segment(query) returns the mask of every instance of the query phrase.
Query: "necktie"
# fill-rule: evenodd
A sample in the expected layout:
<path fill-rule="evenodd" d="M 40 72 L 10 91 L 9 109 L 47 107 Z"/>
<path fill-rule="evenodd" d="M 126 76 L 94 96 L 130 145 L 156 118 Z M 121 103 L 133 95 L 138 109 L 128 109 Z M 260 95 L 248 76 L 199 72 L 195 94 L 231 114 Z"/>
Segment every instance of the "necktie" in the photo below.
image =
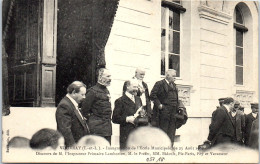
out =
<path fill-rule="evenodd" d="M 169 83 L 170 85 L 170 87 L 174 88 L 174 87 L 173 83 Z"/>
<path fill-rule="evenodd" d="M 76 105 L 76 110 L 77 110 L 81 118 L 84 120 L 84 118 L 81 113 L 80 111 L 81 109 L 77 106 Z"/>

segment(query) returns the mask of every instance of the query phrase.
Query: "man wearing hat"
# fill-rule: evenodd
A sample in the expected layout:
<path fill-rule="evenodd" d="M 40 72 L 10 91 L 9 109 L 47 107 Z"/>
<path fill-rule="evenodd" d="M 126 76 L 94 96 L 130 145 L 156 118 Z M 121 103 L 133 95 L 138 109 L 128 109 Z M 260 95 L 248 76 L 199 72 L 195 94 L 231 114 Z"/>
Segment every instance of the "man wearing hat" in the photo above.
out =
<path fill-rule="evenodd" d="M 214 111 L 213 110 L 212 117 L 213 119 L 215 111 L 220 107 L 222 107 L 224 102 L 225 98 L 220 98 L 218 99 L 219 103 L 219 106 L 216 106 L 216 110 Z"/>
<path fill-rule="evenodd" d="M 244 111 L 244 107 L 243 106 L 239 106 L 239 109 L 237 110 L 239 110 L 245 115 Z"/>
<path fill-rule="evenodd" d="M 209 127 L 209 129 L 211 129 L 212 123 L 216 122 L 216 112 L 218 108 L 223 107 L 223 105 L 225 98 L 219 98 L 218 100 L 219 102 L 219 106 L 216 106 L 216 111 L 215 109 L 212 113 L 211 123 Z M 208 140 L 203 143 L 203 144 L 198 146 L 199 150 L 205 150 L 210 148 L 211 144 L 212 143 Z"/>
<path fill-rule="evenodd" d="M 214 117 L 209 127 L 209 130 L 208 141 L 211 146 L 214 146 L 220 144 L 229 142 L 230 143 L 242 143 L 243 135 L 242 136 L 243 124 L 243 119 L 242 115 L 239 111 L 235 111 L 234 108 L 234 99 L 230 97 L 226 98 L 225 99 L 223 105 L 216 110 L 214 114 Z"/>
<path fill-rule="evenodd" d="M 250 134 L 251 133 L 251 129 L 253 121 L 257 119 L 258 117 L 258 103 L 251 103 L 251 108 L 252 112 L 250 114 L 246 115 L 245 126 L 245 145 L 247 145 L 248 147 Z"/>
<path fill-rule="evenodd" d="M 248 146 L 254 149 L 258 149 L 259 147 L 259 118 L 257 118 L 257 119 L 253 121 L 251 130 L 249 139 Z"/>
<path fill-rule="evenodd" d="M 233 122 L 235 126 L 236 139 L 236 143 L 240 144 L 241 145 L 245 144 L 244 143 L 244 137 L 245 121 L 245 117 L 244 113 L 240 110 L 239 111 L 240 107 L 240 103 L 239 101 L 235 101 L 234 103 L 234 107 L 235 108 L 231 109 L 231 117 Z"/>
<path fill-rule="evenodd" d="M 234 99 L 230 97 L 226 97 L 228 98 L 220 98 L 219 101 L 220 107 L 216 107 L 218 108 L 212 113 L 212 117 L 210 126 L 209 127 L 209 131 L 208 140 L 203 143 L 203 144 L 198 146 L 199 150 L 207 149 L 213 146 L 220 144 L 230 142 L 228 143 L 243 144 L 243 133 L 245 125 L 245 118 L 243 114 L 240 110 L 236 110 L 234 107 L 235 103 L 237 105 L 239 102 L 234 101 Z"/>
<path fill-rule="evenodd" d="M 239 101 L 235 101 L 234 104 L 234 110 L 239 110 L 240 105 Z"/>
<path fill-rule="evenodd" d="M 212 113 L 211 123 L 215 118 L 215 113 L 218 108 L 223 106 L 223 101 L 224 103 L 225 98 L 220 98 L 218 99 L 220 107 L 219 105 L 218 107 L 217 105 L 216 110 L 215 109 Z"/>
<path fill-rule="evenodd" d="M 219 103 L 220 107 L 223 106 L 223 105 L 225 98 L 219 98 L 218 101 L 219 99 Z"/>

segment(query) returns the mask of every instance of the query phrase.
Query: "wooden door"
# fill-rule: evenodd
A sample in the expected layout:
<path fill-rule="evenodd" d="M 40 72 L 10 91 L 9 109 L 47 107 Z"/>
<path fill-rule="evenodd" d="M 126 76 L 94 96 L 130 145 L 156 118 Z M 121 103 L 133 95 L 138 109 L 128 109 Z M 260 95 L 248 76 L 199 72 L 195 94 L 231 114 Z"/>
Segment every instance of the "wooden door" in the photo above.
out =
<path fill-rule="evenodd" d="M 8 33 L 10 40 L 12 40 L 9 44 L 8 64 L 9 78 L 8 77 L 9 85 L 9 92 L 10 104 L 13 106 L 41 106 L 41 82 L 42 76 L 41 72 L 42 54 L 43 12 L 43 0 L 20 0 L 15 2 L 13 14 L 14 21 L 12 23 L 10 29 Z"/>

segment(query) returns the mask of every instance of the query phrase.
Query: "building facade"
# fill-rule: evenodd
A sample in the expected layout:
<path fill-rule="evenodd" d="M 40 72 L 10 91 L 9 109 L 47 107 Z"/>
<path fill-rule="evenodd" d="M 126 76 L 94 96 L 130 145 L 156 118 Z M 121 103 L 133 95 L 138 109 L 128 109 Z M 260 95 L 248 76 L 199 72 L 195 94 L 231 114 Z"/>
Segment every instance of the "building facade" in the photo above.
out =
<path fill-rule="evenodd" d="M 258 13 L 259 7 L 257 1 L 229 1 L 199 0 L 180 1 L 168 0 L 120 0 L 116 5 L 116 11 L 108 40 L 105 46 L 105 62 L 112 75 L 112 83 L 109 88 L 112 102 L 122 95 L 122 90 L 124 81 L 134 76 L 135 70 L 138 66 L 146 69 L 145 81 L 148 85 L 150 91 L 156 81 L 164 79 L 166 69 L 173 68 L 177 70 L 177 77 L 176 82 L 179 92 L 179 96 L 186 106 L 189 118 L 186 125 L 177 130 L 177 135 L 186 136 L 185 140 L 194 140 L 194 136 L 198 136 L 194 144 L 201 144 L 207 137 L 211 115 L 218 105 L 218 98 L 232 96 L 245 107 L 245 113 L 250 113 L 250 102 L 258 101 Z M 8 28 L 3 28 L 4 47 L 8 56 L 7 62 L 8 70 L 8 86 L 9 100 L 13 106 L 55 106 L 65 94 L 66 86 L 73 80 L 83 80 L 89 87 L 95 83 L 95 68 L 97 68 L 97 59 L 93 53 L 100 50 L 93 50 L 96 44 L 92 42 L 92 48 L 88 49 L 88 41 L 99 36 L 94 33 L 87 33 L 84 29 L 90 29 L 94 27 L 88 25 L 96 21 L 91 14 L 102 13 L 100 9 L 87 13 L 91 4 L 98 1 L 42 0 L 37 1 L 25 0 L 17 1 L 11 0 L 9 5 L 14 2 L 14 9 L 7 7 L 6 13 Z M 113 125 L 113 142 L 118 145 L 119 125 Z M 67 25 L 63 22 L 70 19 L 76 21 Z M 72 50 L 65 53 L 64 49 Z M 73 44 L 73 40 L 78 43 Z M 61 42 L 66 46 L 61 46 Z M 69 9 L 73 12 L 68 13 Z"/>
<path fill-rule="evenodd" d="M 184 136 L 190 136 L 186 140 L 193 140 L 194 136 L 198 136 L 197 144 L 207 138 L 209 124 L 211 115 L 218 105 L 218 98 L 223 97 L 233 97 L 241 103 L 245 108 L 245 113 L 250 113 L 250 102 L 258 101 L 258 2 L 250 1 L 199 1 L 143 0 L 121 0 L 116 14 L 113 26 L 106 48 L 106 54 L 107 68 L 111 70 L 113 81 L 110 89 L 114 101 L 122 94 L 122 90 L 119 86 L 123 86 L 123 82 L 134 75 L 136 67 L 144 67 L 146 70 L 146 75 L 144 81 L 148 82 L 149 90 L 151 90 L 155 82 L 164 78 L 165 72 L 168 68 L 175 68 L 178 72 L 176 81 L 180 97 L 186 105 L 189 118 L 186 125 L 177 130 L 177 134 Z"/>

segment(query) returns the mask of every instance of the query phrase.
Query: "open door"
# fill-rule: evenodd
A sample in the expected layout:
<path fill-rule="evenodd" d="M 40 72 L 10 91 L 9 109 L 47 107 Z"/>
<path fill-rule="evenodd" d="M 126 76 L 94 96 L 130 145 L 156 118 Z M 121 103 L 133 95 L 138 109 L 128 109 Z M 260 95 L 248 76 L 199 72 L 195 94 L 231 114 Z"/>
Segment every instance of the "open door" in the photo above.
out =
<path fill-rule="evenodd" d="M 5 43 L 6 48 L 6 52 L 8 56 L 8 91 L 10 103 L 11 106 L 55 106 L 55 100 L 56 60 L 56 45 L 57 5 L 57 1 L 53 0 L 21 0 L 17 1 L 13 1 L 13 9 L 10 24 Z"/>
<path fill-rule="evenodd" d="M 56 105 L 66 94 L 66 89 L 69 84 L 74 81 L 77 80 L 81 81 L 86 84 L 88 88 L 96 84 L 97 76 L 97 71 L 99 68 L 106 67 L 104 51 L 111 29 L 118 5 L 119 0 L 58 0 L 58 17 L 57 40 L 57 67 L 56 90 Z"/>
<path fill-rule="evenodd" d="M 19 0 L 14 3 L 11 20 L 12 19 L 11 23 L 9 27 L 8 36 L 6 42 L 6 50 L 8 57 L 8 68 L 9 96 L 10 104 L 13 106 L 40 106 L 40 100 L 37 96 L 37 90 L 39 90 L 39 75 L 37 71 L 39 68 L 40 45 L 41 35 L 41 31 L 42 23 L 40 19 L 41 15 L 42 5 L 42 1 L 38 0 Z"/>
<path fill-rule="evenodd" d="M 96 61 L 93 57 L 92 48 L 91 46 L 92 30 L 89 29 L 91 23 L 91 19 L 86 19 L 90 17 L 91 12 L 91 3 L 87 3 L 90 1 L 82 0 L 76 0 L 78 1 L 70 0 L 59 0 L 58 3 L 59 8 L 58 13 L 57 38 L 57 65 L 56 88 L 56 106 L 60 101 L 66 94 L 66 90 L 69 84 L 76 80 L 81 81 L 89 87 L 93 86 L 96 83 L 93 80 L 93 76 L 96 77 L 92 73 L 95 67 L 92 67 L 92 63 L 95 66 Z"/>
<path fill-rule="evenodd" d="M 88 88 L 95 85 L 97 78 L 96 73 L 99 68 L 106 67 L 104 50 L 110 33 L 114 18 L 118 5 L 118 0 L 23 0 L 11 0 L 14 6 L 10 19 L 10 24 L 7 32 L 4 46 L 7 54 L 8 84 L 8 95 L 11 106 L 55 106 L 66 94 L 67 87 L 72 81 L 79 80 L 86 84 Z"/>

